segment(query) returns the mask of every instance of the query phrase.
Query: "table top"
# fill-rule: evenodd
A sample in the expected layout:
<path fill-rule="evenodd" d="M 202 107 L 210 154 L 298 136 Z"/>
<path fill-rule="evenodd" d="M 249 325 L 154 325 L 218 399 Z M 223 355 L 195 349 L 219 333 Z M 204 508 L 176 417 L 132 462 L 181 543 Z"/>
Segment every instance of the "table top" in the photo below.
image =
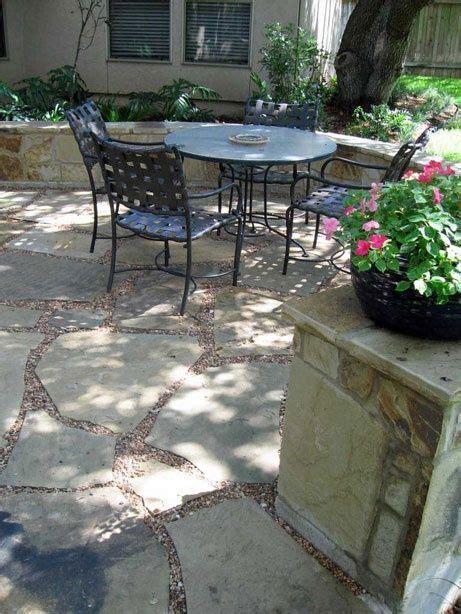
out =
<path fill-rule="evenodd" d="M 165 145 L 174 146 L 186 157 L 210 161 L 238 163 L 248 166 L 279 164 L 291 164 L 314 161 L 326 158 L 333 154 L 337 147 L 335 142 L 331 138 L 321 134 L 303 130 L 282 127 L 266 126 L 220 124 L 216 125 L 183 129 L 172 132 L 165 137 Z M 261 135 L 270 138 L 266 144 L 248 145 L 237 144 L 229 141 L 229 136 L 243 133 L 249 133 Z"/>

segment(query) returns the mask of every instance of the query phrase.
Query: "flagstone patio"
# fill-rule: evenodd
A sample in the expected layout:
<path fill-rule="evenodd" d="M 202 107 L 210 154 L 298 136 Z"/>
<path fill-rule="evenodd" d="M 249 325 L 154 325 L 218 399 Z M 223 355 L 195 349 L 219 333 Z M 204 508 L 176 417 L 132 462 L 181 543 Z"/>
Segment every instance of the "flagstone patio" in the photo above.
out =
<path fill-rule="evenodd" d="M 88 254 L 92 212 L 88 192 L 0 192 L 0 340 L 0 430 L 4 437 L 0 453 L 0 612 L 49 612 L 159 613 L 174 612 L 371 612 L 358 586 L 278 518 L 274 506 L 285 393 L 291 356 L 292 329 L 279 315 L 280 304 L 292 294 L 307 295 L 330 285 L 337 272 L 326 264 L 291 263 L 287 278 L 281 276 L 283 241 L 275 235 L 245 241 L 240 287 L 233 289 L 228 278 L 200 284 L 183 319 L 177 316 L 182 282 L 157 271 L 129 271 L 117 276 L 112 293 L 105 293 L 109 242 L 98 240 L 95 255 Z M 194 260 L 199 270 L 227 268 L 233 254 L 233 238 L 223 235 L 198 242 Z M 133 265 L 153 263 L 153 245 L 138 239 L 120 239 L 120 260 Z M 171 261 L 184 265 L 184 250 L 175 245 Z M 318 249 L 324 254 L 335 248 L 323 241 Z M 107 230 L 108 209 L 103 207 L 101 218 Z M 298 231 L 309 231 L 300 221 Z"/>

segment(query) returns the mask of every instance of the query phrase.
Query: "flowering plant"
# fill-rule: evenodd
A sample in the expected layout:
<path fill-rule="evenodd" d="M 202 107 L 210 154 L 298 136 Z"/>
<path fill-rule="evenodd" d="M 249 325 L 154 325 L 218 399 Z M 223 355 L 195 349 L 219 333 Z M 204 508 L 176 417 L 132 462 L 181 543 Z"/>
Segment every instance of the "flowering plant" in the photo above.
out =
<path fill-rule="evenodd" d="M 400 292 L 413 288 L 422 295 L 434 298 L 437 304 L 446 303 L 457 295 L 461 298 L 461 178 L 455 175 L 452 168 L 432 160 L 426 165 L 421 173 L 407 172 L 401 181 L 382 185 L 373 183 L 370 191 L 353 191 L 347 199 L 344 214 L 340 221 L 330 217 L 324 220 L 324 228 L 328 239 L 334 237 L 351 246 L 351 263 L 360 271 L 366 271 L 374 267 L 381 272 L 389 271 L 400 272 L 401 281 L 394 288 Z"/>

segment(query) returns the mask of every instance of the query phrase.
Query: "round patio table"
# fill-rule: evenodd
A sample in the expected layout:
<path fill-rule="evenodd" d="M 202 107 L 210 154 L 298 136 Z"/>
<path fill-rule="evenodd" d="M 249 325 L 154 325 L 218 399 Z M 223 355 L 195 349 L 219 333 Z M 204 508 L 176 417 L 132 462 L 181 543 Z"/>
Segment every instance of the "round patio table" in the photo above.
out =
<path fill-rule="evenodd" d="M 330 157 L 337 149 L 336 143 L 330 138 L 324 135 L 309 131 L 285 127 L 227 124 L 180 129 L 169 134 L 165 138 L 165 145 L 170 146 L 175 146 L 183 156 L 196 159 L 227 164 L 232 168 L 232 164 L 237 164 L 245 167 L 244 198 L 244 215 L 247 220 L 248 188 L 250 183 L 250 220 L 253 224 L 251 211 L 252 193 L 252 169 L 257 166 L 267 167 L 277 165 L 296 165 L 302 163 L 310 163 Z M 269 138 L 267 143 L 246 145 L 231 142 L 228 137 L 244 133 L 249 133 Z M 266 224 L 270 230 L 274 229 Z M 275 231 L 284 236 L 280 231 Z"/>

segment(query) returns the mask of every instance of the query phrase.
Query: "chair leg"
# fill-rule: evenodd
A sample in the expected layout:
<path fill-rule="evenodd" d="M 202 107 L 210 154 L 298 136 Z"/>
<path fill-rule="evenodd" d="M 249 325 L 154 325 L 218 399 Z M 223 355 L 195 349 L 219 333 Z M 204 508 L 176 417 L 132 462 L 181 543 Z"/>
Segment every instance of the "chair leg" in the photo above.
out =
<path fill-rule="evenodd" d="M 237 235 L 236 240 L 234 262 L 233 285 L 236 286 L 240 272 L 240 266 L 241 254 L 243 242 L 244 235 L 243 230 L 243 219 L 239 217 L 238 224 Z"/>
<path fill-rule="evenodd" d="M 222 212 L 222 195 L 221 191 L 218 195 L 218 213 L 221 214 Z M 221 175 L 219 175 L 218 180 L 218 188 L 219 190 L 222 186 L 222 179 Z M 221 228 L 220 227 L 217 231 L 217 236 L 220 236 L 221 232 Z"/>
<path fill-rule="evenodd" d="M 112 232 L 111 241 L 111 256 L 109 276 L 107 286 L 107 292 L 110 292 L 112 288 L 115 270 L 116 261 L 117 241 L 117 228 L 115 220 L 115 215 L 112 211 L 111 220 L 111 228 Z"/>
<path fill-rule="evenodd" d="M 316 222 L 314 236 L 313 244 L 313 248 L 314 250 L 317 246 L 318 237 L 319 233 L 320 223 L 320 214 L 317 214 L 316 217 Z"/>
<path fill-rule="evenodd" d="M 293 231 L 294 211 L 294 206 L 289 206 L 286 212 L 286 238 L 285 255 L 283 267 L 283 275 L 287 275 L 287 269 L 289 260 L 291 240 Z"/>
<path fill-rule="evenodd" d="M 164 256 L 164 262 L 165 266 L 169 266 L 170 252 L 169 245 L 169 241 L 165 239 L 164 244 L 165 251 Z"/>
<path fill-rule="evenodd" d="M 185 312 L 188 298 L 191 278 L 192 266 L 192 242 L 189 236 L 186 244 L 187 248 L 187 254 L 186 269 L 184 291 L 180 309 L 180 315 L 183 316 Z"/>
<path fill-rule="evenodd" d="M 93 226 L 92 237 L 90 247 L 90 253 L 94 252 L 97 237 L 98 223 L 98 217 L 97 198 L 96 189 L 93 177 L 91 170 L 87 169 L 89 178 L 92 195 L 93 207 Z"/>
<path fill-rule="evenodd" d="M 305 194 L 306 198 L 309 196 L 310 190 L 310 185 L 311 181 L 309 176 L 306 180 L 306 190 Z M 305 216 L 305 224 L 308 225 L 309 221 L 309 213 L 310 212 L 306 211 Z M 310 175 L 311 169 L 311 165 L 309 162 L 308 167 L 308 172 Z"/>

